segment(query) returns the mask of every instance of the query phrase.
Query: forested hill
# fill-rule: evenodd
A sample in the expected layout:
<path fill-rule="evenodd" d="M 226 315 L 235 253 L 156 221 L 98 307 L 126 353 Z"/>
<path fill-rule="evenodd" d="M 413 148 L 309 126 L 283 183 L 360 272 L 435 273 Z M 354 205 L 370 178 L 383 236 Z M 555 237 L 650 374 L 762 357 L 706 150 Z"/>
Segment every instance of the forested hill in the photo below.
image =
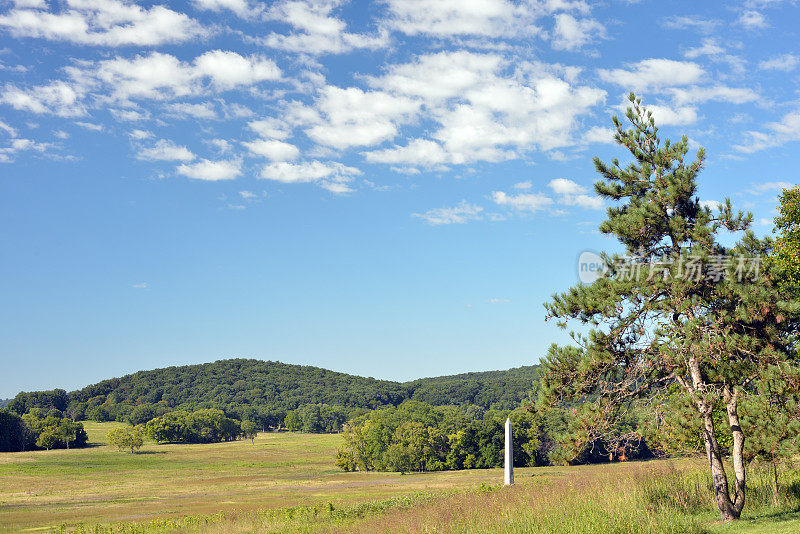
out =
<path fill-rule="evenodd" d="M 404 383 L 362 377 L 315 367 L 249 359 L 230 359 L 203 364 L 171 367 L 140 372 L 103 381 L 69 393 L 63 391 L 20 393 L 9 405 L 14 410 L 22 414 L 33 407 L 51 406 L 63 410 L 69 405 L 82 405 L 88 410 L 95 406 L 120 406 L 159 405 L 172 408 L 206 406 L 230 407 L 235 406 L 271 407 L 288 410 L 311 404 L 324 404 L 369 409 L 385 405 L 397 405 L 408 399 L 424 401 L 434 405 L 457 405 L 474 404 L 487 409 L 514 409 L 527 396 L 537 375 L 538 366 L 527 366 L 504 371 L 490 371 L 421 379 Z"/>

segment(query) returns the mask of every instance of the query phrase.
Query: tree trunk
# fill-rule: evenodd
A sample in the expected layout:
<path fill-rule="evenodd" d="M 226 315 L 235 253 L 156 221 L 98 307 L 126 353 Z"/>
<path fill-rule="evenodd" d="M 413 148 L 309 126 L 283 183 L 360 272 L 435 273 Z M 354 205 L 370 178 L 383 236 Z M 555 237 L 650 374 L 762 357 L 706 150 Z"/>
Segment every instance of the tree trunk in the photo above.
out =
<path fill-rule="evenodd" d="M 725 387 L 725 401 L 734 438 L 734 470 L 736 474 L 736 493 L 737 499 L 735 503 L 731 502 L 727 478 L 716 438 L 713 417 L 713 404 L 701 396 L 706 393 L 706 385 L 703 380 L 698 361 L 693 356 L 687 361 L 692 380 L 692 386 L 685 385 L 695 399 L 703 424 L 702 433 L 713 481 L 715 499 L 721 514 L 721 518 L 726 521 L 738 519 L 744 504 L 744 468 L 742 456 L 744 439 L 739 423 L 736 408 L 737 395 L 730 395 L 729 389 Z"/>
<path fill-rule="evenodd" d="M 738 396 L 738 392 L 731 394 L 730 389 L 726 386 L 725 391 L 726 408 L 730 425 L 733 440 L 732 455 L 732 460 L 735 478 L 735 494 L 733 506 L 736 518 L 738 519 L 744 506 L 745 498 L 745 485 L 746 477 L 743 456 L 744 443 L 745 438 L 739 422 L 737 407 Z"/>
<path fill-rule="evenodd" d="M 739 514 L 735 512 L 734 506 L 730 498 L 727 478 L 722 461 L 714 431 L 714 426 L 711 408 L 703 406 L 702 410 L 703 426 L 703 435 L 707 456 L 709 463 L 713 481 L 714 496 L 718 507 L 720 511 L 722 520 L 733 520 L 738 518 Z"/>

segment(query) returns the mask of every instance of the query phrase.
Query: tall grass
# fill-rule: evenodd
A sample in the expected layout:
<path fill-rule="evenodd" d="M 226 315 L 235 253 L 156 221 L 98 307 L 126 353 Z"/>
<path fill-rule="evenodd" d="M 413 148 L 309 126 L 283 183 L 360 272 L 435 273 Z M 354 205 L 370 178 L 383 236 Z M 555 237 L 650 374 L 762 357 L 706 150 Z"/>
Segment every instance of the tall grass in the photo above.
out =
<path fill-rule="evenodd" d="M 64 526 L 55 531 L 88 534 L 140 534 L 150 532 L 199 532 L 222 533 L 253 532 L 372 532 L 470 533 L 474 532 L 564 534 L 697 534 L 714 532 L 721 526 L 713 497 L 712 482 L 704 466 L 695 462 L 680 462 L 681 469 L 669 461 L 575 467 L 564 470 L 535 472 L 512 487 L 482 485 L 471 490 L 423 492 L 337 508 L 333 505 L 301 506 L 251 512 L 230 512 L 140 523 Z M 784 516 L 800 511 L 800 473 L 792 470 L 782 472 L 777 495 L 774 490 L 770 466 L 749 465 L 747 499 L 742 524 L 751 523 L 753 518 Z"/>

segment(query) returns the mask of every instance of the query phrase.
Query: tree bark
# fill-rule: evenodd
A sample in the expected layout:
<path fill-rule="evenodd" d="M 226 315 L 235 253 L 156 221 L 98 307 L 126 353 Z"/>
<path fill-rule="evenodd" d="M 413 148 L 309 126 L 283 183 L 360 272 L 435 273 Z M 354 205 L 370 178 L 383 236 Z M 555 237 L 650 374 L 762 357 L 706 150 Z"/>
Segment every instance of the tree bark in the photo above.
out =
<path fill-rule="evenodd" d="M 709 463 L 713 481 L 714 496 L 718 507 L 720 511 L 722 520 L 732 520 L 737 519 L 739 515 L 735 511 L 733 503 L 730 498 L 727 478 L 722 461 L 714 430 L 712 411 L 709 406 L 705 405 L 701 407 L 701 411 L 703 422 L 703 435 L 707 456 Z"/>
<path fill-rule="evenodd" d="M 720 511 L 722 520 L 728 521 L 738 519 L 744 504 L 744 468 L 742 456 L 744 439 L 739 423 L 736 408 L 737 395 L 730 395 L 726 387 L 725 399 L 732 430 L 734 429 L 734 418 L 739 436 L 734 435 L 734 451 L 738 449 L 738 456 L 734 453 L 734 470 L 736 474 L 736 490 L 737 502 L 731 501 L 727 478 L 715 433 L 713 417 L 713 404 L 702 396 L 706 391 L 706 385 L 703 380 L 698 361 L 693 356 L 687 361 L 692 380 L 692 386 L 687 388 L 695 399 L 703 425 L 702 433 L 713 481 L 715 500 Z"/>
<path fill-rule="evenodd" d="M 744 506 L 745 498 L 745 490 L 746 476 L 743 455 L 745 437 L 740 425 L 737 408 L 738 400 L 738 391 L 731 394 L 730 388 L 726 385 L 725 390 L 725 395 L 726 407 L 733 440 L 732 455 L 732 460 L 735 478 L 735 485 L 734 490 L 735 494 L 733 506 L 735 514 L 735 519 L 739 517 Z"/>

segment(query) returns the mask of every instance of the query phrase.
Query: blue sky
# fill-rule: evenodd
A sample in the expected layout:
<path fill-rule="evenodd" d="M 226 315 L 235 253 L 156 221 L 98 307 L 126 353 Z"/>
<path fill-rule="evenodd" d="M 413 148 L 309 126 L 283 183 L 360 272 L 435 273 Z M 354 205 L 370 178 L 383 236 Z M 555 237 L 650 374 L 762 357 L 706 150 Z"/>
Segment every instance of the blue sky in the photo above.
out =
<path fill-rule="evenodd" d="M 799 6 L 794 2 L 617 2 L 478 0 L 293 1 L 199 0 L 166 3 L 111 0 L 4 0 L 0 5 L 0 247 L 0 397 L 31 389 L 71 388 L 141 369 L 243 356 L 308 364 L 375 377 L 401 379 L 537 363 L 551 342 L 567 340 L 553 323 L 543 323 L 543 301 L 577 282 L 576 259 L 583 250 L 612 250 L 616 244 L 596 232 L 607 205 L 592 194 L 592 156 L 625 156 L 610 140 L 610 115 L 622 113 L 624 96 L 633 89 L 651 106 L 665 136 L 685 135 L 709 152 L 699 196 L 711 204 L 727 197 L 754 213 L 756 232 L 769 233 L 779 189 L 798 182 L 800 126 Z"/>

